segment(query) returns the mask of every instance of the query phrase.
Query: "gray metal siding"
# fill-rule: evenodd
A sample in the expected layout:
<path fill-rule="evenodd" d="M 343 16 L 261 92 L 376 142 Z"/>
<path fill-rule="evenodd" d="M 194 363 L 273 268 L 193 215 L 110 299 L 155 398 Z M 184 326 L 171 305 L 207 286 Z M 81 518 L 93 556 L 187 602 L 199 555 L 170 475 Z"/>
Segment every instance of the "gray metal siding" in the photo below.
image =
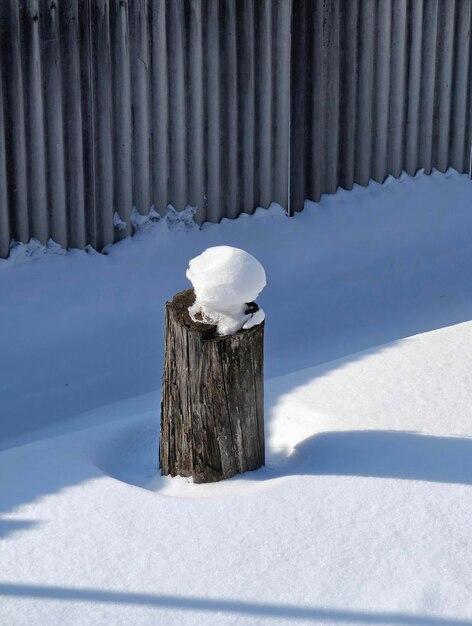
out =
<path fill-rule="evenodd" d="M 290 193 L 292 211 L 301 210 L 305 199 L 318 200 L 323 193 L 332 193 L 339 186 L 349 189 L 355 183 L 366 185 L 370 178 L 381 182 L 390 174 L 397 176 L 404 170 L 412 175 L 422 167 L 429 173 L 433 167 L 445 172 L 449 165 L 462 172 L 469 172 L 472 109 L 471 86 L 471 48 L 470 44 L 471 0 L 309 0 L 293 3 L 292 60 L 292 124 Z"/>
<path fill-rule="evenodd" d="M 197 206 L 197 221 L 219 221 L 276 201 L 292 212 L 302 209 L 305 198 L 316 200 L 324 193 L 405 171 L 412 173 L 422 167 L 468 171 L 472 128 L 471 0 L 134 0 L 1 0 L 0 5 L 0 256 L 7 256 L 11 239 L 27 241 L 34 236 L 44 243 L 50 237 L 65 247 L 103 246 L 131 233 L 131 209 L 147 214 L 151 206 L 163 215 L 170 204 L 180 211 L 187 205 Z M 127 226 L 120 231 L 112 221 L 116 211 Z"/>
<path fill-rule="evenodd" d="M 219 221 L 223 216 L 234 217 L 276 200 L 286 207 L 288 190 L 288 105 L 290 1 L 282 0 L 101 0 L 1 0 L 0 15 L 0 256 L 7 256 L 10 240 L 27 241 L 34 236 L 44 243 L 51 237 L 65 247 L 92 245 L 99 248 L 131 233 L 130 215 L 133 208 L 146 215 L 153 205 L 162 215 L 170 204 L 180 211 L 187 205 L 197 206 L 197 221 Z M 128 225 L 122 231 L 114 228 L 113 217 L 115 210 Z"/>

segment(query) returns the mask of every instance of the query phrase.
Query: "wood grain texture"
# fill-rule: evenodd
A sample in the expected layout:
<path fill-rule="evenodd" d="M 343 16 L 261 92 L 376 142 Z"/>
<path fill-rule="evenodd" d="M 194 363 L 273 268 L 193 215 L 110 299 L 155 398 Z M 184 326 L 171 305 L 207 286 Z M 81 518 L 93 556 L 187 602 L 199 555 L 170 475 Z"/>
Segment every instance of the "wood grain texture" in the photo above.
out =
<path fill-rule="evenodd" d="M 160 462 L 162 474 L 178 475 L 192 477 L 195 483 L 213 482 L 261 467 L 265 461 L 263 399 L 263 347 L 264 323 L 229 336 L 215 336 L 215 326 L 193 322 L 188 315 L 188 308 L 194 301 L 193 289 L 178 293 L 166 306 L 165 337 L 165 355 L 161 412 Z"/>

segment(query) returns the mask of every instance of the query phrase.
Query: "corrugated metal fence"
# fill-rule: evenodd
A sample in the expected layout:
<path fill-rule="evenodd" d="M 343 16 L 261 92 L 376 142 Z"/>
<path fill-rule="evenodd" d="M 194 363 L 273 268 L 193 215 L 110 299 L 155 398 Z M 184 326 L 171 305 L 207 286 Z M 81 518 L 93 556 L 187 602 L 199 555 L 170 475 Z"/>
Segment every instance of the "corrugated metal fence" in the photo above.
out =
<path fill-rule="evenodd" d="M 462 172 L 469 172 L 472 125 L 471 1 L 467 0 L 334 0 L 298 2 L 293 2 L 292 53 L 292 109 L 290 194 L 292 208 L 299 211 L 306 197 L 317 201 L 322 193 L 333 193 L 339 186 L 350 189 L 354 182 L 364 185 L 372 178 L 382 182 L 389 173 L 397 177 L 403 170 L 413 175 L 419 168 L 444 170 L 451 166 Z"/>
<path fill-rule="evenodd" d="M 471 0 L 194 0 L 0 0 L 0 256 L 7 256 L 10 240 L 52 239 L 67 247 L 101 246 L 131 233 L 130 216 L 133 206 L 146 215 L 152 205 L 162 214 L 169 203 L 179 210 L 189 204 L 197 207 L 197 220 L 219 221 L 276 201 L 292 212 L 302 209 L 304 198 L 318 199 L 321 193 L 406 171 L 451 165 L 461 171 L 468 171 L 472 115 L 472 97 L 470 32 Z M 127 225 L 121 231 L 113 224 L 115 211 Z"/>

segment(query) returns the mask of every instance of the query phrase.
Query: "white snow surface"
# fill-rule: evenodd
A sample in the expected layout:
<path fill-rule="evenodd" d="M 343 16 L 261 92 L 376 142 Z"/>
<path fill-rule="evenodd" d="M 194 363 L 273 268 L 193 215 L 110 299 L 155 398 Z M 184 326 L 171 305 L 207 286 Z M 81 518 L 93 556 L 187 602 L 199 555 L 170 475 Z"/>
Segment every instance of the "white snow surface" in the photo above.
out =
<path fill-rule="evenodd" d="M 165 219 L 108 249 L 108 255 L 78 251 L 56 254 L 18 246 L 12 259 L 0 262 L 0 625 L 160 625 L 389 624 L 405 626 L 472 626 L 472 384 L 472 182 L 450 169 L 446 174 L 407 176 L 328 196 L 289 220 L 278 206 L 214 226 L 171 228 Z M 245 248 L 262 262 L 271 281 L 260 297 L 266 312 L 266 467 L 218 484 L 198 486 L 183 478 L 161 478 L 157 466 L 164 302 L 184 287 L 187 261 L 209 247 L 222 245 Z"/>
<path fill-rule="evenodd" d="M 247 305 L 255 300 L 266 285 L 266 277 L 264 269 L 260 262 L 250 254 L 241 249 L 230 246 L 215 246 L 205 250 L 198 256 L 190 260 L 186 275 L 192 284 L 195 294 L 195 302 L 189 309 L 190 315 L 193 320 L 217 325 L 216 333 L 220 335 L 232 335 L 242 328 L 249 328 L 262 322 L 266 316 L 260 308 L 256 315 L 247 313 Z"/>

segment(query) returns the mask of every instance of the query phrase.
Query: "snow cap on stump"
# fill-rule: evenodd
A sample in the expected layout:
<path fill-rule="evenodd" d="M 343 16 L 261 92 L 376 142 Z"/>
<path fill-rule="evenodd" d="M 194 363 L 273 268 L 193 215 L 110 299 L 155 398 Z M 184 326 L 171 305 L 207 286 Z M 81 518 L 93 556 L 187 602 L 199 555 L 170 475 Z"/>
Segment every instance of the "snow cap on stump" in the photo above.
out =
<path fill-rule="evenodd" d="M 188 310 L 193 320 L 216 325 L 218 335 L 232 335 L 242 328 L 246 329 L 262 322 L 264 318 L 264 312 L 260 309 L 254 313 L 247 313 L 247 305 L 255 300 L 266 284 L 266 277 L 264 268 L 258 260 L 250 254 L 241 249 L 228 246 L 215 246 L 207 249 L 201 254 L 190 261 L 186 274 L 193 286 L 196 298 L 195 302 Z"/>

